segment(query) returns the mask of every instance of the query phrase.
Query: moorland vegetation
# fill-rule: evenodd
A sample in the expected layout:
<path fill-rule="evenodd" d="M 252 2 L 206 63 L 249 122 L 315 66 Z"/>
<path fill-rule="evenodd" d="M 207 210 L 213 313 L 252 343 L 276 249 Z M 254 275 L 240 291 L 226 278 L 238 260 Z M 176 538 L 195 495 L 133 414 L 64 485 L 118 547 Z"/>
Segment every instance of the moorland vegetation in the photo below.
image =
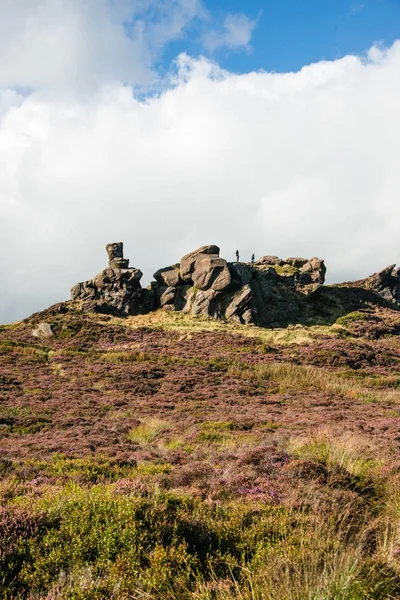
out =
<path fill-rule="evenodd" d="M 102 599 L 207 600 L 348 600 L 400 598 L 400 313 L 393 307 L 366 304 L 359 310 L 340 316 L 334 324 L 296 325 L 271 330 L 163 310 L 124 318 L 56 306 L 16 324 L 0 326 L 0 599 L 95 600 Z M 42 322 L 51 324 L 51 337 L 32 336 Z"/>

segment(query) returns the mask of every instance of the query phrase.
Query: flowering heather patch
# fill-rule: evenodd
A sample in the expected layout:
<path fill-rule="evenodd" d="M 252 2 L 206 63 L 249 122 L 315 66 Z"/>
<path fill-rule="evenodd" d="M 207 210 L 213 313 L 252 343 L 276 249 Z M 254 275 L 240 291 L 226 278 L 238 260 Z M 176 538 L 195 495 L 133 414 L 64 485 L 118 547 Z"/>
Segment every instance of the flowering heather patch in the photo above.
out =
<path fill-rule="evenodd" d="M 332 326 L 264 331 L 254 327 L 242 328 L 173 316 L 147 322 L 144 317 L 125 319 L 61 311 L 55 308 L 0 330 L 0 598 L 53 599 L 149 598 L 217 600 L 332 598 L 400 598 L 400 452 L 399 312 L 381 308 L 365 319 L 363 312 Z M 42 321 L 51 322 L 55 336 L 42 340 L 32 336 L 32 329 Z"/>

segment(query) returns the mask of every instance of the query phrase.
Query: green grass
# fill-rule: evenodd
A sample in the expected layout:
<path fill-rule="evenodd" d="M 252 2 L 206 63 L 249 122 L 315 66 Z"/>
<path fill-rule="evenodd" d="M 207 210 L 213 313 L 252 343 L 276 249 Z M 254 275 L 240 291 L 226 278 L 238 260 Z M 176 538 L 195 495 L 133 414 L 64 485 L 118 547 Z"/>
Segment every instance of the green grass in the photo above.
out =
<path fill-rule="evenodd" d="M 293 391 L 317 390 L 340 395 L 345 397 L 358 399 L 367 402 L 377 402 L 397 404 L 399 399 L 398 388 L 398 376 L 375 377 L 368 374 L 360 377 L 349 377 L 347 373 L 333 372 L 323 368 L 284 362 L 285 363 L 262 364 L 254 366 L 248 366 L 241 363 L 231 363 L 228 368 L 228 372 L 234 376 L 261 381 L 272 382 L 277 385 L 276 391 L 282 393 Z"/>
<path fill-rule="evenodd" d="M 144 421 L 143 421 L 136 427 L 129 432 L 128 437 L 131 442 L 143 445 L 147 445 L 154 441 L 154 439 L 158 437 L 161 434 L 171 429 L 171 424 L 167 421 L 156 418 L 150 418 Z"/>
<path fill-rule="evenodd" d="M 300 270 L 296 268 L 291 265 L 286 264 L 286 265 L 279 266 L 281 265 L 273 265 L 273 268 L 279 276 L 289 276 L 300 272 Z"/>
<path fill-rule="evenodd" d="M 246 337 L 259 339 L 267 347 L 271 344 L 279 345 L 312 343 L 322 337 L 339 337 L 345 330 L 341 325 L 312 325 L 308 326 L 302 325 L 290 325 L 284 328 L 267 329 L 253 325 L 241 325 L 229 322 L 225 322 L 208 317 L 196 316 L 180 312 L 168 311 L 160 309 L 146 315 L 140 315 L 123 319 L 114 317 L 109 322 L 117 325 L 134 329 L 144 327 L 150 327 L 157 330 L 176 331 L 190 339 L 190 334 L 203 331 L 230 333 Z M 94 319 L 101 319 L 98 315 L 94 315 Z"/>
<path fill-rule="evenodd" d="M 340 325 L 345 327 L 352 323 L 359 321 L 363 321 L 367 318 L 366 314 L 359 311 L 354 311 L 356 312 L 353 312 L 338 318 L 336 321 L 336 325 Z"/>
<path fill-rule="evenodd" d="M 360 526 L 359 506 L 350 504 L 339 512 L 323 512 L 316 499 L 306 510 L 239 500 L 216 503 L 173 492 L 158 492 L 145 496 L 136 493 L 120 494 L 115 484 L 100 484 L 89 489 L 69 483 L 62 489 L 50 488 L 40 498 L 24 495 L 15 497 L 2 521 L 4 535 L 0 542 L 2 568 L 0 576 L 0 598 L 51 598 L 96 600 L 104 598 L 149 598 L 153 600 L 229 600 L 258 600 L 349 599 L 356 600 L 397 598 L 400 591 L 400 582 L 395 567 L 380 561 L 392 540 L 380 541 L 379 556 L 375 557 L 368 540 L 384 533 L 383 522 L 372 521 L 367 507 Z"/>

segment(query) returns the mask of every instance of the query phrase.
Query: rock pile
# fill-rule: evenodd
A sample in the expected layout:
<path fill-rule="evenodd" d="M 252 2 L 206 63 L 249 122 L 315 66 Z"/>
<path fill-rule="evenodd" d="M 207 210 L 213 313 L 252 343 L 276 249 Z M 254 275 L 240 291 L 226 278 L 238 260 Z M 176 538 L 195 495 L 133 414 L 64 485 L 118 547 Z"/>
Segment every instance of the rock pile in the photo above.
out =
<path fill-rule="evenodd" d="M 141 287 L 140 281 L 143 274 L 139 269 L 128 267 L 129 260 L 123 258 L 123 246 L 121 242 L 106 245 L 109 258 L 109 267 L 104 270 L 91 280 L 76 284 L 71 291 L 71 300 L 82 300 L 82 308 L 87 311 L 109 313 L 119 315 L 134 315 L 147 313 L 154 309 L 153 294 Z"/>
<path fill-rule="evenodd" d="M 75 285 L 71 291 L 72 301 L 79 301 L 82 310 L 107 313 L 121 316 L 143 314 L 159 308 L 218 318 L 246 324 L 252 323 L 263 326 L 283 326 L 293 322 L 303 323 L 341 314 L 346 297 L 343 288 L 324 287 L 326 268 L 323 260 L 315 257 L 311 258 L 290 257 L 284 260 L 276 256 L 264 256 L 253 263 L 231 263 L 220 257 L 220 249 L 215 245 L 204 246 L 184 256 L 179 263 L 160 269 L 154 274 L 154 280 L 145 290 L 141 286 L 142 271 L 129 266 L 129 261 L 123 257 L 123 244 L 120 242 L 106 245 L 110 265 L 92 280 Z M 367 290 L 379 299 L 392 302 L 400 302 L 400 272 L 392 266 L 357 284 L 360 289 Z M 350 303 L 357 303 L 353 292 Z"/>
<path fill-rule="evenodd" d="M 280 275 L 292 277 L 293 281 L 301 286 L 316 284 L 320 285 L 325 282 L 326 268 L 323 260 L 316 257 L 310 259 L 297 257 L 290 257 L 284 260 L 276 256 L 264 256 L 257 260 L 255 264 L 260 267 L 267 266 L 272 266 Z"/>
<path fill-rule="evenodd" d="M 381 271 L 364 280 L 364 284 L 365 288 L 374 291 L 389 302 L 393 302 L 400 303 L 400 268 L 396 269 L 396 265 L 392 264 Z"/>
<path fill-rule="evenodd" d="M 251 291 L 245 286 L 251 280 L 251 274 L 244 266 L 237 268 L 219 256 L 220 250 L 216 245 L 207 245 L 184 256 L 179 264 L 159 270 L 153 275 L 156 281 L 151 286 L 156 296 L 156 305 L 172 310 L 181 310 L 197 315 L 211 316 L 230 319 L 245 323 L 252 322 L 251 305 Z M 237 293 L 240 288 L 241 294 Z"/>

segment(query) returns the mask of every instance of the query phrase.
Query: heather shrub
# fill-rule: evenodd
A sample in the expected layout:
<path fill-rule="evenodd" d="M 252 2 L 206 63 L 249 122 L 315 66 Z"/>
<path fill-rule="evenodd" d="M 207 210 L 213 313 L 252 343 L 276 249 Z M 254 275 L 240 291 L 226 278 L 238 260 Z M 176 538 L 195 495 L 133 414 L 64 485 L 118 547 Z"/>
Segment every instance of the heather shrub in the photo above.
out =
<path fill-rule="evenodd" d="M 154 464 L 150 462 L 138 462 L 133 459 L 121 459 L 98 455 L 83 457 L 68 457 L 59 453 L 54 453 L 48 461 L 27 460 L 20 464 L 14 466 L 15 475 L 20 480 L 28 480 L 34 477 L 47 477 L 62 482 L 73 481 L 78 483 L 95 484 L 99 482 L 112 482 L 128 478 L 134 479 L 140 476 L 154 476 L 170 472 L 172 466 L 167 463 Z"/>
<path fill-rule="evenodd" d="M 294 518 L 285 509 L 266 506 L 253 507 L 245 502 L 229 502 L 222 506 L 186 496 L 169 493 L 156 494 L 151 496 L 117 494 L 113 486 L 97 486 L 87 489 L 69 485 L 61 493 L 50 492 L 38 501 L 27 499 L 19 501 L 21 508 L 8 507 L 7 517 L 6 553 L 1 553 L 1 570 L 4 579 L 3 598 L 24 597 L 27 589 L 33 594 L 47 594 L 64 580 L 65 586 L 60 597 L 71 598 L 107 598 L 117 586 L 120 593 L 134 594 L 138 586 L 156 596 L 170 590 L 194 590 L 197 580 L 211 578 L 213 573 L 226 578 L 231 572 L 240 577 L 239 565 L 244 561 L 251 561 L 263 548 L 267 549 L 289 534 Z M 10 547 L 7 542 L 11 538 L 17 541 Z M 78 587 L 82 584 L 86 597 Z"/>

